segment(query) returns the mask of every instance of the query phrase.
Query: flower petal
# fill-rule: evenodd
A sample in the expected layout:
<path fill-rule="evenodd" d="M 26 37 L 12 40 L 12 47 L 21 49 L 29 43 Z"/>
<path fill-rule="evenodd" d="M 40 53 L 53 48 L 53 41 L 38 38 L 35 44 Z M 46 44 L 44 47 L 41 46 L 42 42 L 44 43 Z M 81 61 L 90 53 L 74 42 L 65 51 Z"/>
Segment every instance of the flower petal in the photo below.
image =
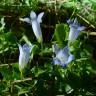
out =
<path fill-rule="evenodd" d="M 41 30 L 40 25 L 37 21 L 37 20 L 32 21 L 31 19 L 33 31 L 38 41 L 38 42 L 42 42 L 43 38 L 42 39 L 42 34 Z"/>
<path fill-rule="evenodd" d="M 55 58 L 53 58 L 53 64 L 56 65 L 60 65 L 61 63 L 59 59 Z"/>
<path fill-rule="evenodd" d="M 56 55 L 60 50 L 60 49 L 57 44 L 55 44 L 51 47 L 53 48 L 53 51 Z"/>
<path fill-rule="evenodd" d="M 68 21 L 67 19 L 67 22 L 69 25 L 73 24 L 73 21 L 69 19 Z"/>
<path fill-rule="evenodd" d="M 68 54 L 69 50 L 69 48 L 70 47 L 66 46 L 63 48 L 63 52 L 64 54 Z"/>
<path fill-rule="evenodd" d="M 78 27 L 79 25 L 80 27 L 80 25 L 77 20 L 77 18 L 75 18 L 73 24 L 74 25 Z"/>
<path fill-rule="evenodd" d="M 81 31 L 85 29 L 85 27 L 84 26 L 80 26 L 80 25 L 77 20 L 77 17 L 72 24 L 72 21 L 69 20 L 67 21 L 69 25 L 70 29 L 69 36 L 69 40 L 72 42 L 77 39 L 80 32 Z M 71 23 L 70 24 L 70 22 L 71 22 Z"/>
<path fill-rule="evenodd" d="M 32 20 L 37 19 L 36 13 L 33 11 L 31 11 L 30 14 L 30 19 Z"/>
<path fill-rule="evenodd" d="M 69 56 L 67 61 L 63 62 L 61 62 L 61 65 L 64 67 L 66 67 L 71 61 L 75 59 L 74 55 L 70 54 L 70 56 Z"/>
<path fill-rule="evenodd" d="M 38 15 L 37 19 L 38 23 L 42 23 L 42 18 L 44 14 L 44 12 L 42 12 Z"/>
<path fill-rule="evenodd" d="M 71 54 L 70 55 L 68 59 L 68 63 L 69 63 L 76 58 L 75 57 L 75 56 Z"/>
<path fill-rule="evenodd" d="M 30 53 L 31 47 L 30 45 L 26 44 L 23 45 L 23 49 L 26 53 Z"/>
<path fill-rule="evenodd" d="M 74 30 L 70 31 L 69 38 L 70 41 L 74 41 L 78 38 L 79 34 L 80 31 L 73 29 Z"/>
<path fill-rule="evenodd" d="M 66 62 L 68 59 L 69 53 L 68 46 L 65 47 L 59 51 L 56 55 L 56 59 L 57 58 L 62 62 Z"/>
<path fill-rule="evenodd" d="M 18 45 L 20 54 L 22 51 L 23 53 L 23 49 L 21 45 L 19 43 Z"/>
<path fill-rule="evenodd" d="M 25 19 L 21 18 L 19 19 L 22 21 L 28 23 L 31 25 L 31 20 L 28 18 L 23 18 Z"/>
<path fill-rule="evenodd" d="M 78 27 L 78 31 L 81 31 L 85 29 L 87 27 L 82 26 L 80 27 Z"/>

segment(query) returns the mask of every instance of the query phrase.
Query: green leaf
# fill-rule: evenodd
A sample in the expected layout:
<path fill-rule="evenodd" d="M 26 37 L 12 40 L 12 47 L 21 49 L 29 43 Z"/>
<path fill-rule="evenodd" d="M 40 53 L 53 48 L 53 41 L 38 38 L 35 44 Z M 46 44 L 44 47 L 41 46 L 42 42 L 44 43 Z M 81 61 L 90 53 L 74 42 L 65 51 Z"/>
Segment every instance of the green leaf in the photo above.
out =
<path fill-rule="evenodd" d="M 36 77 L 37 77 L 45 72 L 46 71 L 40 68 L 35 67 L 31 69 L 32 73 L 34 73 Z"/>
<path fill-rule="evenodd" d="M 66 40 L 66 38 L 68 34 L 68 26 L 66 24 L 56 24 L 56 29 L 55 29 L 55 37 L 56 37 L 56 39 L 60 47 L 64 47 L 65 44 L 64 43 L 66 43 L 65 39 Z M 64 41 L 65 41 L 65 42 Z"/>
<path fill-rule="evenodd" d="M 76 5 L 76 2 L 66 2 L 65 4 L 64 2 L 64 7 L 68 8 L 73 7 L 77 6 Z"/>
<path fill-rule="evenodd" d="M 73 92 L 73 90 L 70 85 L 66 84 L 65 89 L 65 91 L 68 93 L 66 94 L 71 93 L 72 90 Z"/>
<path fill-rule="evenodd" d="M 5 39 L 7 42 L 16 43 L 16 39 L 14 35 L 13 36 L 12 32 L 8 32 L 4 34 L 5 38 Z"/>

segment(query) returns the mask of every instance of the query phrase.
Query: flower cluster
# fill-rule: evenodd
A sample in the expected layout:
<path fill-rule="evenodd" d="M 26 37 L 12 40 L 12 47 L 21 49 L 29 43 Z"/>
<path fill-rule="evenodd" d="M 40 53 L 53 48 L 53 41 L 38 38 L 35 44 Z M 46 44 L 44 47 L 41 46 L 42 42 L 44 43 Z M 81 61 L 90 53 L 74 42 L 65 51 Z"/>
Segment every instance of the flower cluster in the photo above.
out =
<path fill-rule="evenodd" d="M 58 48 L 60 47 L 56 44 L 54 44 L 53 47 L 53 51 L 55 54 L 54 58 L 53 56 L 53 61 L 54 65 L 60 65 L 64 67 L 65 66 L 69 64 L 67 63 L 70 63 L 73 59 L 74 61 L 75 57 L 74 55 L 70 53 L 70 47 L 68 45 L 63 48 Z M 31 26 L 32 24 L 32 28 L 35 35 L 39 43 L 41 43 L 43 41 L 42 34 L 40 26 L 41 21 L 42 23 L 42 18 L 44 14 L 44 12 L 41 13 L 37 16 L 35 12 L 33 11 L 31 11 L 30 16 L 31 17 L 22 19 L 21 20 L 30 24 Z M 74 21 L 68 20 L 67 23 L 69 24 L 70 30 L 69 35 L 69 39 L 68 37 L 69 42 L 73 42 L 78 38 L 80 31 L 84 30 L 85 28 L 84 26 L 80 26 L 80 25 L 77 20 L 76 18 Z M 23 48 L 20 44 L 19 47 L 20 52 L 19 61 L 19 66 L 20 70 L 24 69 L 24 68 L 28 62 L 29 60 L 30 52 L 30 48 L 32 49 L 32 45 L 31 48 L 30 46 L 25 44 L 24 46 L 23 44 Z"/>
<path fill-rule="evenodd" d="M 68 45 L 62 49 L 57 46 L 59 45 L 56 44 L 54 45 L 53 46 L 53 52 L 54 52 L 56 56 L 54 57 L 53 58 L 53 62 L 55 65 L 59 65 L 58 64 L 64 67 L 65 66 L 73 60 L 75 59 L 75 56 L 71 54 L 69 49 Z M 68 20 L 67 22 L 69 25 L 70 29 L 69 36 L 68 40 L 71 42 L 73 42 L 78 38 L 80 31 L 84 30 L 86 28 L 84 26 L 80 26 L 80 25 L 77 20 L 76 18 L 74 21 Z"/>
<path fill-rule="evenodd" d="M 40 26 L 41 21 L 42 23 L 42 18 L 44 14 L 44 12 L 42 12 L 37 16 L 35 12 L 33 11 L 30 12 L 30 16 L 31 17 L 27 18 L 22 19 L 22 18 L 19 20 L 29 23 L 31 26 L 32 24 L 33 31 L 39 43 L 41 43 L 43 41 L 42 34 Z M 19 44 L 18 43 L 20 53 L 19 58 L 19 69 L 21 73 L 22 71 L 26 66 L 29 61 L 30 55 L 31 50 L 33 49 L 34 45 L 31 45 L 31 46 L 27 44 L 25 44 L 22 46 Z"/>

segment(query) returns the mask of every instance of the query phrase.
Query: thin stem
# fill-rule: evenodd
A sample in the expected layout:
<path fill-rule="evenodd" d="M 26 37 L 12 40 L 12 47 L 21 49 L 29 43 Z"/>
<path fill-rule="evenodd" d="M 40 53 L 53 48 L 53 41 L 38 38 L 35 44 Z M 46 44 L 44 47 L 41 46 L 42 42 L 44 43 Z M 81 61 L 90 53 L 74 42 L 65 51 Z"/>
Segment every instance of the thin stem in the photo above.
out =
<path fill-rule="evenodd" d="M 23 73 L 21 71 L 21 78 L 23 81 Z"/>
<path fill-rule="evenodd" d="M 41 53 L 43 50 L 43 40 L 41 43 Z"/>

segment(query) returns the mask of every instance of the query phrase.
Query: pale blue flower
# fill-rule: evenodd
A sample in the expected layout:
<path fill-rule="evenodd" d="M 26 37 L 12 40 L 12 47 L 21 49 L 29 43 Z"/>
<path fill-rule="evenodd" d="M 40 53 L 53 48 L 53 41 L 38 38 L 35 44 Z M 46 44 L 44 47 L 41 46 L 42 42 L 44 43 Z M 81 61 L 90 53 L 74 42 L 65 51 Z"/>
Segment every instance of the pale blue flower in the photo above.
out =
<path fill-rule="evenodd" d="M 75 59 L 74 55 L 71 54 L 69 50 L 68 46 L 67 46 L 62 49 L 57 46 L 59 45 L 54 45 L 53 48 L 53 52 L 54 52 L 56 56 L 54 57 L 53 58 L 53 63 L 56 65 L 60 65 L 64 67 L 65 66 L 73 60 Z"/>
<path fill-rule="evenodd" d="M 35 45 L 30 46 L 32 45 L 25 44 L 22 46 L 19 44 L 18 43 L 20 53 L 19 58 L 19 68 L 21 72 L 26 66 L 29 61 L 31 51 L 34 46 Z"/>
<path fill-rule="evenodd" d="M 67 22 L 69 25 L 70 29 L 69 36 L 69 40 L 72 42 L 77 39 L 80 32 L 81 31 L 85 29 L 85 27 L 84 26 L 80 26 L 80 25 L 77 20 L 76 18 L 74 21 L 68 20 Z"/>
<path fill-rule="evenodd" d="M 35 12 L 33 11 L 31 11 L 30 16 L 30 18 L 26 18 L 22 19 L 21 20 L 30 24 L 31 26 L 32 24 L 32 28 L 35 35 L 39 43 L 43 41 L 42 34 L 40 26 L 41 21 L 42 23 L 42 18 L 44 14 L 44 12 L 42 12 L 37 16 Z"/>

